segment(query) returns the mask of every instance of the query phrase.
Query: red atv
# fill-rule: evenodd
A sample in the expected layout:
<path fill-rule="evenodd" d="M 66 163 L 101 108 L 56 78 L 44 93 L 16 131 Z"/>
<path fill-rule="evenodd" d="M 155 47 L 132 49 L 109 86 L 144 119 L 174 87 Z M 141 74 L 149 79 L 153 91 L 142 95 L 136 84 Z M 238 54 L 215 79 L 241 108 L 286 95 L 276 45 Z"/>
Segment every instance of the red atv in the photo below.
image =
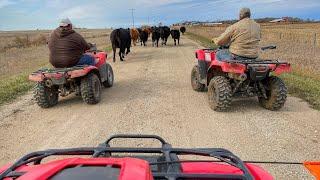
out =
<path fill-rule="evenodd" d="M 191 74 L 191 82 L 192 88 L 196 91 L 204 91 L 207 86 L 208 92 L 209 106 L 216 111 L 227 111 L 231 105 L 232 97 L 250 97 L 257 96 L 260 104 L 263 107 L 270 110 L 279 110 L 285 103 L 287 96 L 287 89 L 284 82 L 278 77 L 273 74 L 279 75 L 286 72 L 290 72 L 291 70 L 290 64 L 286 62 L 280 62 L 276 60 L 247 59 L 235 60 L 226 60 L 220 61 L 216 59 L 216 54 L 217 50 L 211 49 L 198 49 L 195 54 L 198 62 L 198 64 L 193 67 Z M 267 47 L 263 47 L 262 50 L 275 49 L 277 46 L 269 46 Z"/>
<path fill-rule="evenodd" d="M 108 88 L 113 86 L 114 77 L 113 72 L 111 65 L 106 62 L 107 53 L 98 50 L 97 51 L 95 47 L 87 52 L 96 58 L 99 62 L 94 66 L 83 65 L 81 66 L 76 66 L 68 68 L 41 69 L 29 75 L 29 80 L 37 82 L 34 92 L 34 96 L 37 103 L 40 107 L 44 108 L 48 108 L 53 106 L 57 104 L 59 95 L 64 97 L 76 91 L 76 95 L 82 95 L 83 101 L 89 104 L 95 104 L 100 101 L 101 93 L 101 83 L 104 87 Z"/>
<path fill-rule="evenodd" d="M 243 161 L 231 152 L 225 149 L 217 148 L 194 148 L 190 149 L 174 148 L 159 136 L 149 135 L 116 135 L 111 137 L 105 142 L 96 147 L 89 147 L 65 149 L 56 149 L 34 152 L 26 155 L 13 164 L 7 165 L 0 168 L 0 180 L 4 179 L 9 180 L 15 179 L 28 180 L 40 179 L 63 180 L 85 180 L 89 179 L 100 180 L 130 180 L 177 179 L 181 180 L 186 179 L 209 179 L 260 180 L 270 180 L 274 178 L 271 175 L 260 167 L 254 164 L 261 163 L 284 164 L 295 164 L 302 165 L 302 163 L 271 162 Z M 110 147 L 110 141 L 122 138 L 150 139 L 159 141 L 163 145 L 159 148 L 138 148 Z M 319 167 L 320 163 L 316 162 L 305 162 L 304 165 L 315 175 L 320 172 Z M 184 160 L 180 159 L 182 155 L 187 155 Z M 191 159 L 187 159 L 190 155 L 195 156 Z M 195 160 L 197 157 L 202 157 L 201 160 Z M 63 159 L 62 156 L 70 156 Z"/>

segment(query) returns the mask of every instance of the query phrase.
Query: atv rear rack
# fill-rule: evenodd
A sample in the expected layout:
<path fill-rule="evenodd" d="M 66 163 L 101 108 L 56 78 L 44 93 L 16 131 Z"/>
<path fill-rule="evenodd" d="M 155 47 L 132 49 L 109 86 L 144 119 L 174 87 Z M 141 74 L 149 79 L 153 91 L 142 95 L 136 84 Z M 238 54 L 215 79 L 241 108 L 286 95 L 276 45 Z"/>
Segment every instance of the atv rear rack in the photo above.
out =
<path fill-rule="evenodd" d="M 67 149 L 52 149 L 34 152 L 26 155 L 17 161 L 1 174 L 0 175 L 0 179 L 13 176 L 16 177 L 23 175 L 23 172 L 16 172 L 15 170 L 21 166 L 32 163 L 35 165 L 41 164 L 42 159 L 53 156 L 86 155 L 90 155 L 94 158 L 101 157 L 111 157 L 113 153 L 123 153 L 148 154 L 152 155 L 156 154 L 160 154 L 163 160 L 156 162 L 149 162 L 150 166 L 160 166 L 165 167 L 164 171 L 155 170 L 152 167 L 152 174 L 155 179 L 168 179 L 193 178 L 201 179 L 205 178 L 222 179 L 246 179 L 251 180 L 253 178 L 243 161 L 231 152 L 225 149 L 219 148 L 195 148 L 191 149 L 173 148 L 161 137 L 153 135 L 123 135 L 121 134 L 112 136 L 103 143 L 96 147 L 71 148 Z M 188 174 L 181 172 L 180 165 L 183 162 L 218 162 L 225 163 L 240 169 L 243 173 L 242 175 L 224 174 Z M 160 141 L 162 147 L 158 148 L 135 148 L 113 147 L 110 146 L 110 142 L 115 139 L 152 139 Z M 215 161 L 180 161 L 177 155 L 195 155 L 215 158 Z"/>
<path fill-rule="evenodd" d="M 59 68 L 47 69 L 49 68 L 40 69 L 32 73 L 32 75 L 38 74 L 41 73 L 65 73 L 69 71 L 78 70 L 80 70 L 87 66 L 88 65 L 80 65 L 76 66 L 67 68 Z"/>
<path fill-rule="evenodd" d="M 290 63 L 284 62 L 282 62 L 278 60 L 261 59 L 253 58 L 248 58 L 242 57 L 241 60 L 223 60 L 222 62 L 232 63 L 245 64 L 245 65 L 252 64 L 272 64 L 279 65 L 283 64 L 286 65 L 290 65 Z M 272 45 L 269 46 L 261 47 L 261 50 L 264 51 L 270 49 L 276 49 L 276 46 Z M 217 49 L 218 48 L 206 48 L 201 50 L 212 52 L 212 51 L 216 51 Z M 230 49 L 227 47 L 220 47 L 219 49 Z"/>
<path fill-rule="evenodd" d="M 225 60 L 222 62 L 232 63 L 243 64 L 247 65 L 252 64 L 262 64 L 260 65 L 267 64 L 272 64 L 279 65 L 283 64 L 286 65 L 290 65 L 290 63 L 286 62 L 281 62 L 277 60 L 270 60 L 254 59 L 247 59 L 245 60 Z"/>

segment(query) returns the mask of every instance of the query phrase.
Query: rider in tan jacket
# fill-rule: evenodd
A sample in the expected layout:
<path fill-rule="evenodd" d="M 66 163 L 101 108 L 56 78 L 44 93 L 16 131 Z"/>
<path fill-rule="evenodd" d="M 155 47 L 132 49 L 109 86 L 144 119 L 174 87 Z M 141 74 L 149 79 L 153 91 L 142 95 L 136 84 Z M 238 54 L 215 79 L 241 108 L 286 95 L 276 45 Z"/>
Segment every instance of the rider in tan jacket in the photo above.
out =
<path fill-rule="evenodd" d="M 251 13 L 249 8 L 241 8 L 239 17 L 240 21 L 228 27 L 224 33 L 220 35 L 221 36 L 212 40 L 216 45 L 221 46 L 229 46 L 229 50 L 224 50 L 217 52 L 217 56 L 218 60 L 223 60 L 236 59 L 237 57 L 244 58 L 257 58 L 259 53 L 259 44 L 261 36 L 261 32 L 260 25 L 250 18 L 251 17 Z"/>

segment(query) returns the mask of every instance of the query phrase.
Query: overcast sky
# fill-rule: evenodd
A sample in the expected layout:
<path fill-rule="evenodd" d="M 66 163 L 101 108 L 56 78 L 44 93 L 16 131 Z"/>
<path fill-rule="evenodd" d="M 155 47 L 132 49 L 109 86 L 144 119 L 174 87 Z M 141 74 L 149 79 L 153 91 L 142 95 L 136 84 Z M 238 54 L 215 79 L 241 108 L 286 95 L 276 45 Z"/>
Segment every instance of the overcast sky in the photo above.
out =
<path fill-rule="evenodd" d="M 69 17 L 74 24 L 79 27 L 95 28 L 114 27 L 127 27 L 131 25 L 132 21 L 130 8 L 134 8 L 135 21 L 137 25 L 150 23 L 151 24 L 157 24 L 161 22 L 168 25 L 185 20 L 199 20 L 203 21 L 210 20 L 219 20 L 234 19 L 238 17 L 238 12 L 241 7 L 250 7 L 254 18 L 267 17 L 277 17 L 292 16 L 306 19 L 307 18 L 320 20 L 320 0 L 76 0 L 0 0 L 0 30 L 43 29 L 51 29 L 56 27 L 60 18 Z"/>

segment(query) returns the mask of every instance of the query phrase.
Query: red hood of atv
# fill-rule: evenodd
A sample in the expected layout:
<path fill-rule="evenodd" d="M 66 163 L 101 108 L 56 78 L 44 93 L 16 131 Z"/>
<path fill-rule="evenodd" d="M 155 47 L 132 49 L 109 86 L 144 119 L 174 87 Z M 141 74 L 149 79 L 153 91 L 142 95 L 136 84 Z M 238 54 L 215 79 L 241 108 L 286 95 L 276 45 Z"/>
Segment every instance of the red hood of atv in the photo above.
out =
<path fill-rule="evenodd" d="M 241 175 L 243 174 L 241 170 L 235 167 L 229 165 L 216 163 L 198 162 L 196 163 L 182 163 L 182 171 L 186 173 L 202 173 L 207 174 L 205 173 L 216 174 L 230 174 Z M 250 164 L 245 164 L 254 178 L 256 180 L 272 180 L 273 178 L 270 174 L 260 167 L 256 165 Z"/>
<path fill-rule="evenodd" d="M 18 178 L 20 180 L 47 179 L 67 168 L 81 165 L 84 166 L 102 166 L 111 165 L 120 169 L 119 180 L 152 180 L 153 178 L 150 167 L 147 161 L 139 159 L 133 158 L 70 158 L 66 159 L 53 161 L 39 165 L 22 166 L 17 169 L 16 172 L 24 172 L 26 173 Z M 231 174 L 238 175 L 243 174 L 241 170 L 235 167 L 229 165 L 216 163 L 211 163 L 196 162 L 192 163 L 181 163 L 181 169 L 183 173 L 197 173 L 224 174 Z M 271 175 L 267 172 L 261 168 L 255 165 L 250 164 L 246 164 L 251 173 L 256 180 L 269 180 L 273 179 Z M 0 173 L 7 169 L 10 166 L 6 165 L 0 169 Z M 12 179 L 10 178 L 6 178 L 6 180 Z"/>

